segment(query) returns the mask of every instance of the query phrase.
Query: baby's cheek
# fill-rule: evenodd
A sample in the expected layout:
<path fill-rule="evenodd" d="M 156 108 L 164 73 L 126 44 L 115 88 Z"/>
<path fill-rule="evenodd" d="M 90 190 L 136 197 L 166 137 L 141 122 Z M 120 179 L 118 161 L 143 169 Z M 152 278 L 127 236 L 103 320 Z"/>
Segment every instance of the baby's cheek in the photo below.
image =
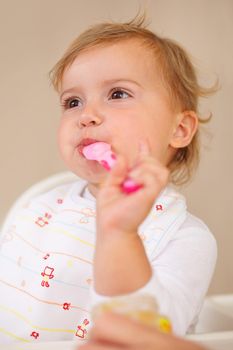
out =
<path fill-rule="evenodd" d="M 139 150 L 138 141 L 135 140 L 129 135 L 119 146 L 118 150 L 116 150 L 116 154 L 118 153 L 123 155 L 126 159 L 128 163 L 132 165 L 136 158 Z"/>
<path fill-rule="evenodd" d="M 57 142 L 60 152 L 64 152 L 63 151 L 65 148 L 67 144 L 68 140 L 68 133 L 65 127 L 61 122 L 57 131 Z"/>

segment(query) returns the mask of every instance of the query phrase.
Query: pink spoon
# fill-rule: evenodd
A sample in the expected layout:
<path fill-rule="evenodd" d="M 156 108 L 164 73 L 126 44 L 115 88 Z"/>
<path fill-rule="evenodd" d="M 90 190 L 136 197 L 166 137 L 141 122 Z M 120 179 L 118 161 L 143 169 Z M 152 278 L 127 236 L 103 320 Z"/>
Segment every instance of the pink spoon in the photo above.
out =
<path fill-rule="evenodd" d="M 112 152 L 111 147 L 112 146 L 107 143 L 103 142 L 96 142 L 84 147 L 82 151 L 84 156 L 89 160 L 95 160 L 99 162 L 106 170 L 110 171 L 116 161 L 116 155 Z M 124 192 L 128 194 L 137 191 L 140 187 L 141 189 L 142 185 L 136 184 L 134 180 L 128 178 L 123 182 L 122 186 L 123 192 Z"/>

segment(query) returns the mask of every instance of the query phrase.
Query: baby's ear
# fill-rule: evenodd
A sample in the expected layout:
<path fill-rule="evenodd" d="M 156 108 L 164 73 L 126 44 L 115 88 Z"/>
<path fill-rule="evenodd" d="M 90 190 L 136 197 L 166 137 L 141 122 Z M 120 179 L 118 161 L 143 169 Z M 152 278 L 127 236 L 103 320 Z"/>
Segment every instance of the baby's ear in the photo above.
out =
<path fill-rule="evenodd" d="M 192 139 L 196 132 L 198 127 L 198 119 L 197 114 L 193 111 L 185 111 L 183 112 L 182 112 L 177 115 L 176 122 L 172 137 L 170 143 L 170 145 L 174 148 L 182 148 L 190 144 L 192 140 Z"/>

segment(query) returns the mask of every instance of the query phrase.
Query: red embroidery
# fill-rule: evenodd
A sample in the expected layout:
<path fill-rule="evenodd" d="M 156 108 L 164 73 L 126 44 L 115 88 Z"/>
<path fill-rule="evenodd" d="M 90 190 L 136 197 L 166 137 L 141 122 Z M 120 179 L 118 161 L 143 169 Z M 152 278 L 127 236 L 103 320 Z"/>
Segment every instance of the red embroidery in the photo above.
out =
<path fill-rule="evenodd" d="M 63 309 L 65 310 L 69 310 L 71 305 L 71 303 L 67 303 L 67 302 L 63 304 Z"/>
<path fill-rule="evenodd" d="M 57 198 L 57 202 L 58 204 L 62 204 L 63 203 L 63 199 L 59 198 L 58 200 Z"/>
<path fill-rule="evenodd" d="M 52 215 L 48 213 L 46 213 L 45 212 L 44 217 L 38 217 L 36 221 L 35 222 L 38 226 L 43 227 L 48 224 L 50 219 L 51 219 Z"/>
<path fill-rule="evenodd" d="M 159 210 L 163 210 L 163 206 L 161 204 L 157 204 L 159 205 L 156 205 L 156 210 L 158 211 Z"/>
<path fill-rule="evenodd" d="M 41 274 L 43 277 L 41 284 L 42 287 L 48 287 L 51 285 L 48 283 L 49 279 L 51 279 L 55 276 L 52 274 L 54 270 L 55 269 L 47 266 L 46 266 L 44 270 Z"/>
<path fill-rule="evenodd" d="M 47 260 L 50 256 L 50 254 L 48 253 L 42 258 L 45 260 Z"/>
<path fill-rule="evenodd" d="M 34 331 L 33 331 L 30 336 L 35 338 L 36 340 L 39 336 L 39 333 Z"/>
<path fill-rule="evenodd" d="M 82 324 L 77 326 L 77 331 L 75 335 L 83 339 L 87 333 L 86 327 L 89 323 L 90 322 L 86 319 L 85 318 Z"/>

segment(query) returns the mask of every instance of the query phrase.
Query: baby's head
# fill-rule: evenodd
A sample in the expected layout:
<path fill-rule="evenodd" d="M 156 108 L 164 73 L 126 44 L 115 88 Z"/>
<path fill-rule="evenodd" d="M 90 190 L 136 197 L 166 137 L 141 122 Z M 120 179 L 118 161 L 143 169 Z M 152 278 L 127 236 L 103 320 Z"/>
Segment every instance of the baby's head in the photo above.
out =
<path fill-rule="evenodd" d="M 208 89 L 201 87 L 198 83 L 195 70 L 187 54 L 183 48 L 172 40 L 160 37 L 145 28 L 143 18 L 138 18 L 128 23 L 104 23 L 95 25 L 84 32 L 74 41 L 52 70 L 51 75 L 52 82 L 55 88 L 60 93 L 63 112 L 59 134 L 59 144 L 62 156 L 72 171 L 91 182 L 98 182 L 103 175 L 98 165 L 88 163 L 77 150 L 89 139 L 110 143 L 116 153 L 124 153 L 131 166 L 136 159 L 139 140 L 147 140 L 152 154 L 171 169 L 171 181 L 177 184 L 187 181 L 190 177 L 199 160 L 198 125 L 204 121 L 198 117 L 198 98 L 207 96 L 215 91 L 215 87 Z"/>

